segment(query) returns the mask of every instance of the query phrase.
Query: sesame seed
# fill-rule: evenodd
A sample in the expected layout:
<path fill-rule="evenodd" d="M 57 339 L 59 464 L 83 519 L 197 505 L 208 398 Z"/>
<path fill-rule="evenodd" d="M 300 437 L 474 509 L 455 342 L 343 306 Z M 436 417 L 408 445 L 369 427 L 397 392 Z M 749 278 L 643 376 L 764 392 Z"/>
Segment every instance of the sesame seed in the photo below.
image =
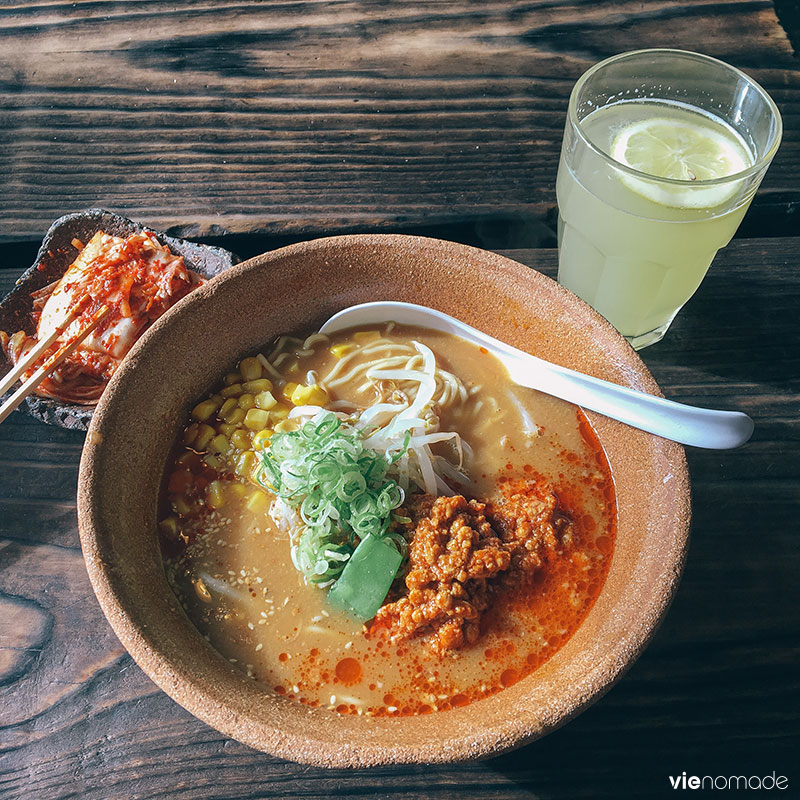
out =
<path fill-rule="evenodd" d="M 253 623 L 248 623 L 248 627 L 250 630 L 254 630 L 254 626 Z"/>
<path fill-rule="evenodd" d="M 387 709 L 390 713 L 393 713 L 397 711 L 398 710 L 396 706 L 388 706 Z"/>
<path fill-rule="evenodd" d="M 330 703 L 331 705 L 335 705 L 336 703 L 336 697 L 335 695 L 331 695 L 330 699 Z"/>
<path fill-rule="evenodd" d="M 263 648 L 263 644 L 261 643 L 260 643 L 255 647 L 256 652 L 258 652 Z"/>

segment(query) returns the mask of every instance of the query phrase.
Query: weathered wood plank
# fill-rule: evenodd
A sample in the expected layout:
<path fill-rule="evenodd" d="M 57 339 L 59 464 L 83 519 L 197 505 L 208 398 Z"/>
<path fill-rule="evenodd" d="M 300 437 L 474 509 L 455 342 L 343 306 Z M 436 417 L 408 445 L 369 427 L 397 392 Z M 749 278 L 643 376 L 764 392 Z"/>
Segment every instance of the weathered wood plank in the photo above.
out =
<path fill-rule="evenodd" d="M 800 706 L 799 641 L 796 582 L 800 560 L 797 544 L 800 498 L 800 364 L 796 345 L 800 338 L 800 239 L 736 242 L 722 252 L 700 290 L 678 317 L 665 340 L 642 353 L 667 395 L 685 401 L 745 409 L 757 419 L 754 440 L 741 450 L 722 453 L 689 450 L 694 500 L 693 537 L 685 574 L 672 609 L 648 650 L 606 697 L 563 729 L 528 747 L 489 762 L 441 767 L 415 767 L 329 772 L 278 761 L 225 738 L 190 716 L 153 685 L 121 649 L 92 596 L 79 551 L 73 501 L 81 434 L 44 426 L 16 413 L 0 427 L 0 752 L 0 796 L 9 800 L 108 800 L 112 798 L 311 798 L 350 797 L 473 799 L 662 797 L 669 792 L 668 774 L 788 774 L 795 789 Z M 508 254 L 551 275 L 556 272 L 554 250 L 514 250 Z M 0 292 L 11 284 L 14 270 L 0 270 Z"/>
<path fill-rule="evenodd" d="M 0 86 L 4 107 L 0 129 L 0 239 L 35 238 L 61 213 L 100 204 L 181 235 L 211 235 L 228 232 L 312 234 L 324 231 L 484 219 L 542 221 L 555 204 L 554 183 L 568 95 L 574 81 L 591 64 L 616 52 L 648 46 L 672 46 L 708 52 L 748 71 L 772 93 L 786 118 L 786 138 L 751 212 L 766 225 L 780 216 L 786 229 L 800 199 L 800 69 L 770 0 L 653 0 L 644 4 L 630 0 L 505 2 L 501 0 L 392 3 L 381 0 L 259 2 L 55 2 L 5 5 L 0 10 Z"/>

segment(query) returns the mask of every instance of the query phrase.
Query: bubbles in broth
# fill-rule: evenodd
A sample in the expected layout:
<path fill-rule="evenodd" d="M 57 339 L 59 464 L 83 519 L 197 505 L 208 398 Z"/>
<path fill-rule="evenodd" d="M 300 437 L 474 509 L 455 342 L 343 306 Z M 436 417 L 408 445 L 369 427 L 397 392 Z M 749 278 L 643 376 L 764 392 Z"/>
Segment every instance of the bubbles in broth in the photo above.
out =
<path fill-rule="evenodd" d="M 198 402 L 165 471 L 160 530 L 166 575 L 188 616 L 213 646 L 248 676 L 299 702 L 348 714 L 407 715 L 446 710 L 486 698 L 532 673 L 566 642 L 586 616 L 603 585 L 615 544 L 616 508 L 612 478 L 603 450 L 586 418 L 575 406 L 511 383 L 503 366 L 486 350 L 446 333 L 389 324 L 384 329 L 347 331 L 331 336 L 283 337 L 267 352 L 243 359 L 208 397 Z"/>

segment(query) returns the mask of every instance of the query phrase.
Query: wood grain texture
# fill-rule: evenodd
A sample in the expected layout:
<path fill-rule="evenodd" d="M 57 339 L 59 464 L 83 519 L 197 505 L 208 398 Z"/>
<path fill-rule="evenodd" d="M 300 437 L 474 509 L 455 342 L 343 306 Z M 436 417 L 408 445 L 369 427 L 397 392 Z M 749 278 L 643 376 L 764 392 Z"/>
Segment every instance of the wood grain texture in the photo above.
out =
<path fill-rule="evenodd" d="M 120 647 L 92 596 L 78 546 L 73 500 L 82 435 L 42 425 L 17 413 L 0 427 L 0 796 L 3 800 L 218 799 L 369 797 L 456 800 L 669 797 L 668 774 L 785 774 L 796 794 L 800 779 L 795 763 L 800 731 L 800 616 L 797 601 L 800 523 L 800 314 L 800 238 L 739 242 L 722 251 L 698 293 L 681 312 L 665 340 L 642 353 L 669 398 L 749 412 L 757 423 L 752 442 L 732 452 L 689 451 L 694 503 L 693 536 L 685 574 L 672 609 L 648 650 L 607 696 L 567 726 L 530 746 L 488 762 L 440 767 L 401 767 L 351 771 L 325 771 L 276 760 L 221 736 L 195 719 L 156 689 Z M 553 250 L 514 250 L 507 254 L 553 276 L 557 257 Z M 9 289 L 16 273 L 0 269 L 0 293 Z"/>
<path fill-rule="evenodd" d="M 211 235 L 233 232 L 310 235 L 329 229 L 349 230 L 484 219 L 542 221 L 555 204 L 554 183 L 568 96 L 575 79 L 592 64 L 614 53 L 643 47 L 670 46 L 705 52 L 745 69 L 766 87 L 784 113 L 785 141 L 750 213 L 769 226 L 780 216 L 783 235 L 796 223 L 800 194 L 800 63 L 770 0 L 576 0 L 392 2 L 388 0 L 288 0 L 281 2 L 186 0 L 182 2 L 89 0 L 47 3 L 3 3 L 0 12 L 0 239 L 37 238 L 60 213 L 101 205 L 178 235 Z M 795 20 L 786 2 L 785 24 Z"/>

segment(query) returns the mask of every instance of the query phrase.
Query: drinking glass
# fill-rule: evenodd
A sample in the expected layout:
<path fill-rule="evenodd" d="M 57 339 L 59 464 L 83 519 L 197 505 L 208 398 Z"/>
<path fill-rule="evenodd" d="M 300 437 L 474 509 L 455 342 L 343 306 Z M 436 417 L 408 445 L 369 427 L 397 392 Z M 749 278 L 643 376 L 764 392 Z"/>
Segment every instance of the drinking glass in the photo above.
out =
<path fill-rule="evenodd" d="M 635 51 L 615 56 L 592 67 L 578 80 L 571 94 L 557 180 L 559 252 L 558 281 L 598 310 L 638 349 L 661 340 L 678 311 L 698 288 L 718 249 L 728 244 L 740 223 L 781 140 L 782 122 L 774 102 L 758 84 L 736 68 L 708 56 L 679 50 L 660 49 Z M 704 180 L 689 166 L 680 178 L 663 178 L 625 163 L 611 154 L 638 152 L 631 143 L 660 146 L 663 131 L 685 137 L 699 131 L 705 143 L 731 156 L 729 162 L 741 166 L 732 174 Z"/>

